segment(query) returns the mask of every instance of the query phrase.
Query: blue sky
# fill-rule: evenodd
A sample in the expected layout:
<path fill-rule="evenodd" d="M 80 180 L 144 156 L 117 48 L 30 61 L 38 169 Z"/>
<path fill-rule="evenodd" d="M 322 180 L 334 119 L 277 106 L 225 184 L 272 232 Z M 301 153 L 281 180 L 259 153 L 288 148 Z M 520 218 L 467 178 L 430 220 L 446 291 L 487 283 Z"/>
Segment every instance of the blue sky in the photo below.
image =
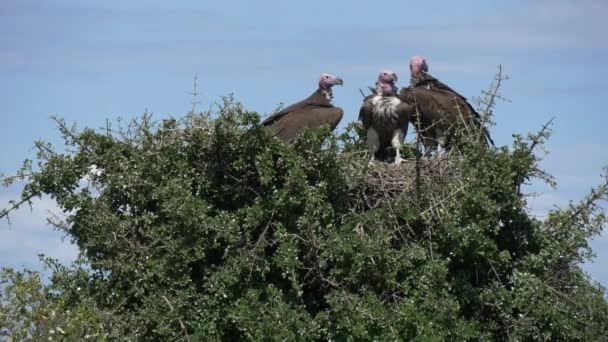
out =
<path fill-rule="evenodd" d="M 248 108 L 266 115 L 280 103 L 290 103 L 301 99 L 313 91 L 320 72 L 329 72 L 342 77 L 346 85 L 335 90 L 335 103 L 345 109 L 345 116 L 339 128 L 356 119 L 360 102 L 359 89 L 372 84 L 379 70 L 389 68 L 399 73 L 401 86 L 408 81 L 408 58 L 416 53 L 427 57 L 431 73 L 469 97 L 476 96 L 489 85 L 499 63 L 510 76 L 501 93 L 512 101 L 498 104 L 492 133 L 497 144 L 510 144 L 512 134 L 535 130 L 555 115 L 554 135 L 546 147 L 550 151 L 542 165 L 558 179 L 559 187 L 555 190 L 536 184 L 527 190 L 543 193 L 529 202 L 533 213 L 542 216 L 550 209 L 581 198 L 594 185 L 599 184 L 602 167 L 608 165 L 608 146 L 603 132 L 608 123 L 602 100 L 608 89 L 608 20 L 608 2 L 600 0 L 472 1 L 385 1 L 375 4 L 368 1 L 159 1 L 1 0 L 0 5 L 0 97 L 2 124 L 0 128 L 0 172 L 12 173 L 24 158 L 33 156 L 33 141 L 40 138 L 60 142 L 49 116 L 56 114 L 82 126 L 101 127 L 107 118 L 131 118 L 147 110 L 159 118 L 188 112 L 193 75 L 198 74 L 202 106 L 206 109 L 221 96 L 232 93 Z M 13 224 L 0 223 L 0 265 L 38 267 L 36 253 L 43 252 L 69 262 L 76 250 L 45 224 L 45 217 L 56 209 L 50 199 L 39 200 L 34 211 L 22 210 L 13 216 Z M 596 262 L 585 266 L 593 278 L 608 286 L 608 270 L 600 265 L 608 261 L 608 233 L 592 242 L 598 255 Z M 18 187 L 0 190 L 0 206 L 18 195 Z"/>

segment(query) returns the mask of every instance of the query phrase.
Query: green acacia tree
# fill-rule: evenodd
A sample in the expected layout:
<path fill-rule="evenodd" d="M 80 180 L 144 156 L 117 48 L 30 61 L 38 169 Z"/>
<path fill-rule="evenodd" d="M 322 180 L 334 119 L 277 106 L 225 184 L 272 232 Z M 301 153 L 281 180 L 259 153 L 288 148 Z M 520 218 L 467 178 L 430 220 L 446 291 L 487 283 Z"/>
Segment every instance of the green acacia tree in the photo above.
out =
<path fill-rule="evenodd" d="M 552 179 L 539 169 L 535 148 L 548 137 L 548 127 L 526 138 L 515 135 L 513 147 L 486 148 L 474 141 L 451 152 L 449 157 L 428 161 L 418 159 L 413 145 L 405 148 L 410 161 L 399 167 L 380 164 L 368 168 L 360 127 L 354 123 L 339 138 L 324 129 L 306 131 L 292 146 L 283 145 L 263 130 L 258 113 L 248 112 L 228 96 L 214 113 L 194 114 L 156 124 L 147 115 L 125 126 L 78 130 L 56 119 L 68 151 L 60 153 L 48 144 L 39 141 L 36 162 L 26 162 L 16 178 L 28 178 L 21 200 L 0 213 L 5 218 L 12 210 L 42 194 L 55 199 L 66 217 L 50 219 L 56 228 L 65 231 L 81 251 L 80 262 L 69 268 L 46 259 L 53 271 L 50 284 L 42 284 L 36 274 L 4 270 L 0 315 L 0 337 L 54 340 L 290 340 L 579 340 L 600 340 L 608 335 L 608 307 L 603 289 L 591 281 L 578 267 L 591 253 L 586 241 L 600 233 L 607 221 L 599 204 L 608 197 L 608 180 L 579 203 L 552 212 L 542 221 L 529 215 L 521 185 L 535 178 Z M 490 117 L 501 75 L 483 100 L 485 117 Z"/>

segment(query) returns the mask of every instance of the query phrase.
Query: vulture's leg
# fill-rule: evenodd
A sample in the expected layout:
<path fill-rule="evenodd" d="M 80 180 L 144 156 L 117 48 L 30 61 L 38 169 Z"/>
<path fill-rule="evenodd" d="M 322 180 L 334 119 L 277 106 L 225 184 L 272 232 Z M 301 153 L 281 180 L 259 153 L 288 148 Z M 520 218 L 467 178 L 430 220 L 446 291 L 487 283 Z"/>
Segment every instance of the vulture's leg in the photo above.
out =
<path fill-rule="evenodd" d="M 393 136 L 391 142 L 391 146 L 395 149 L 396 153 L 394 164 L 399 164 L 404 161 L 403 160 L 400 155 L 400 150 L 402 142 L 404 137 L 404 133 L 402 129 L 400 128 L 399 128 L 394 131 Z"/>
<path fill-rule="evenodd" d="M 436 145 L 436 141 L 431 137 L 423 137 L 423 144 L 425 151 L 422 157 L 427 159 L 431 158 L 430 157 L 431 152 L 435 149 Z"/>
<path fill-rule="evenodd" d="M 378 133 L 375 129 L 370 127 L 367 131 L 367 141 L 370 155 L 371 155 L 369 163 L 371 165 L 374 161 L 375 153 L 378 152 L 380 144 L 379 139 Z"/>
<path fill-rule="evenodd" d="M 424 154 L 423 152 L 422 158 L 429 158 L 431 152 L 432 146 L 427 140 L 428 139 L 424 139 L 423 144 L 424 150 Z"/>
<path fill-rule="evenodd" d="M 447 145 L 448 138 L 447 134 L 448 134 L 445 130 L 437 128 L 435 132 L 437 138 L 435 143 L 437 152 L 435 157 L 438 158 L 441 156 L 441 151 L 443 148 L 443 153 L 445 153 L 445 149 Z"/>
<path fill-rule="evenodd" d="M 444 152 L 443 156 L 446 157 L 448 156 L 452 148 L 453 147 L 449 144 L 444 147 Z"/>

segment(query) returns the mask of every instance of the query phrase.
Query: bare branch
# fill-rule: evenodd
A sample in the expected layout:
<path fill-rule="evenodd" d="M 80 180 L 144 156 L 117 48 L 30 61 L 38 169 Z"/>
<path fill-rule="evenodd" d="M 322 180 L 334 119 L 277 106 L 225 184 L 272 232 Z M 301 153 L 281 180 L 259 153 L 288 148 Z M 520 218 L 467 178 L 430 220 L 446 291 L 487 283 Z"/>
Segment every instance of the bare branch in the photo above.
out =
<path fill-rule="evenodd" d="M 537 144 L 538 144 L 544 139 L 548 138 L 551 132 L 549 128 L 552 124 L 555 118 L 556 117 L 552 117 L 548 122 L 544 124 L 540 131 L 535 135 L 530 137 L 530 140 L 532 140 L 532 144 L 531 144 L 529 149 L 529 153 L 532 153 Z"/>
<path fill-rule="evenodd" d="M 8 214 L 18 209 L 24 204 L 27 203 L 31 203 L 31 199 L 32 199 L 40 194 L 30 194 L 25 198 L 18 202 L 12 201 L 8 203 L 12 204 L 10 208 L 0 210 L 0 219 L 5 218 L 10 222 Z"/>
<path fill-rule="evenodd" d="M 187 341 L 191 341 L 190 337 L 182 320 L 178 316 L 178 321 L 183 332 L 185 336 Z M 174 311 L 174 308 L 169 300 L 163 295 L 161 295 L 161 296 L 168 305 L 170 309 L 170 311 Z"/>
<path fill-rule="evenodd" d="M 74 133 L 75 129 L 75 125 L 68 127 L 64 119 L 62 119 L 54 115 L 50 117 L 59 127 L 60 132 L 65 136 L 71 138 L 72 142 L 78 146 L 84 151 L 91 154 L 92 152 L 88 147 L 82 144 L 79 137 Z M 42 144 L 41 143 L 39 147 L 37 143 L 37 148 L 44 148 L 50 153 L 55 153 Z"/>
<path fill-rule="evenodd" d="M 29 178 L 34 174 L 32 173 L 27 173 L 23 174 L 19 174 L 11 176 L 7 176 L 0 178 L 0 183 L 9 183 L 14 181 L 15 180 L 24 180 L 25 178 Z"/>
<path fill-rule="evenodd" d="M 550 134 L 550 130 L 549 128 L 552 124 L 552 123 L 555 118 L 556 117 L 552 117 L 548 122 L 544 124 L 540 131 L 535 135 L 528 137 L 532 142 L 528 149 L 528 153 L 531 154 L 536 146 L 544 139 L 548 138 Z M 517 179 L 517 193 L 521 195 L 521 186 L 523 183 L 522 179 L 523 175 L 520 174 Z M 550 179 L 548 174 L 541 172 L 541 176 L 546 176 L 545 179 Z"/>
<path fill-rule="evenodd" d="M 190 112 L 191 114 L 195 114 L 197 104 L 200 104 L 200 101 L 198 101 L 198 95 L 200 94 L 198 91 L 198 74 L 195 74 L 193 84 L 193 90 L 190 94 L 192 95 L 191 103 L 192 107 Z"/>
<path fill-rule="evenodd" d="M 491 116 L 494 107 L 496 103 L 496 99 L 506 100 L 499 94 L 499 90 L 503 81 L 510 78 L 507 76 L 503 75 L 502 65 L 498 65 L 498 71 L 495 77 L 494 81 L 490 86 L 489 91 L 485 91 L 481 92 L 487 97 L 485 99 L 480 101 L 482 105 L 485 104 L 485 109 L 482 110 L 483 116 L 482 120 L 484 121 Z"/>

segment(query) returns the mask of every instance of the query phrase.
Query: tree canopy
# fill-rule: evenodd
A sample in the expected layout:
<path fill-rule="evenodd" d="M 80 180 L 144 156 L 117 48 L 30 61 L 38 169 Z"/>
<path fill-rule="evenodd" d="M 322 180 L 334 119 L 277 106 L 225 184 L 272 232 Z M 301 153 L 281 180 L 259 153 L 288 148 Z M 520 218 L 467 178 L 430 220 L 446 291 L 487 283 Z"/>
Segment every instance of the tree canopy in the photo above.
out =
<path fill-rule="evenodd" d="M 522 185 L 534 179 L 553 180 L 539 168 L 536 149 L 548 136 L 548 127 L 527 137 L 515 135 L 512 146 L 488 148 L 481 144 L 463 144 L 446 156 L 432 160 L 421 159 L 414 142 L 403 149 L 410 161 L 401 166 L 368 166 L 361 126 L 353 123 L 338 137 L 325 128 L 307 131 L 291 145 L 281 144 L 260 125 L 260 117 L 226 96 L 215 111 L 154 123 L 148 114 L 125 125 L 79 130 L 56 118 L 66 148 L 60 152 L 48 143 L 38 142 L 36 161 L 26 161 L 17 178 L 28 178 L 21 199 L 0 213 L 1 217 L 38 196 L 51 196 L 64 213 L 49 219 L 55 228 L 64 231 L 80 250 L 80 261 L 69 267 L 45 258 L 52 271 L 50 282 L 41 282 L 39 273 L 4 269 L 1 277 L 0 335 L 15 340 L 210 340 L 318 340 L 357 341 L 411 340 L 430 341 L 457 340 L 600 340 L 608 335 L 608 306 L 604 290 L 580 270 L 580 263 L 591 256 L 588 239 L 599 234 L 607 222 L 601 202 L 607 198 L 608 180 L 579 202 L 550 212 L 542 221 L 530 215 Z M 484 113 L 490 115 L 496 94 L 490 93 Z"/>

